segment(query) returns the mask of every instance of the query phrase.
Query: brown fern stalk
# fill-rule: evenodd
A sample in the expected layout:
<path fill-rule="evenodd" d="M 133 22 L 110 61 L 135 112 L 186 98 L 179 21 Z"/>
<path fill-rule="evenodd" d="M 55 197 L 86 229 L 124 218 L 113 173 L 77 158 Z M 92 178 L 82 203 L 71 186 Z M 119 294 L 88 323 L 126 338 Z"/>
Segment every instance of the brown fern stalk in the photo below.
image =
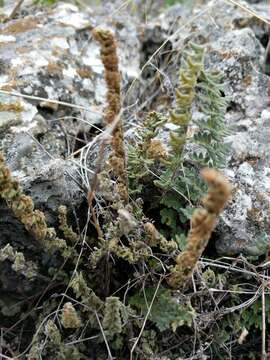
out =
<path fill-rule="evenodd" d="M 175 288 L 180 288 L 191 275 L 210 238 L 211 234 L 214 230 L 217 218 L 223 209 L 227 200 L 229 199 L 231 192 L 231 187 L 225 178 L 217 170 L 205 168 L 201 173 L 203 179 L 207 182 L 209 187 L 207 195 L 202 200 L 203 208 L 199 208 L 194 211 L 191 221 L 191 229 L 189 232 L 187 239 L 187 244 L 186 248 L 176 259 L 176 265 L 173 269 L 168 281 L 171 286 Z"/>
<path fill-rule="evenodd" d="M 105 70 L 105 79 L 107 86 L 107 105 L 105 113 L 105 123 L 112 126 L 116 120 L 112 134 L 112 139 L 111 144 L 113 151 L 113 153 L 110 159 L 110 164 L 117 181 L 117 191 L 124 202 L 128 201 L 127 179 L 125 150 L 124 145 L 122 123 L 120 116 L 119 116 L 121 108 L 120 79 L 120 74 L 118 66 L 117 45 L 115 38 L 112 32 L 106 29 L 96 28 L 93 32 L 94 39 L 100 43 L 101 47 L 100 53 L 102 62 Z"/>

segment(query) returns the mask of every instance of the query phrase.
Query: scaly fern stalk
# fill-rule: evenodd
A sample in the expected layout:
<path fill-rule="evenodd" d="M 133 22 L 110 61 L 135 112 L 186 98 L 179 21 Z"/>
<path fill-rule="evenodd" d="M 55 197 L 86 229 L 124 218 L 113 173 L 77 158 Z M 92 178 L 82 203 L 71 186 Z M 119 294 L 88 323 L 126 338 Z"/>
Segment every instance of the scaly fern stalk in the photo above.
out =
<path fill-rule="evenodd" d="M 126 161 L 125 151 L 123 137 L 122 121 L 119 115 L 121 107 L 120 80 L 120 74 L 118 66 L 117 46 L 115 38 L 112 32 L 106 29 L 96 28 L 93 32 L 93 37 L 101 44 L 101 58 L 105 71 L 105 78 L 107 86 L 107 106 L 105 114 L 105 120 L 108 125 L 113 125 L 114 127 L 112 134 L 112 139 L 111 143 L 113 151 L 110 161 L 111 166 L 117 181 L 116 188 L 117 186 L 117 191 L 124 203 L 128 202 L 128 189 L 127 184 Z M 116 124 L 112 123 L 117 120 Z M 118 115 L 120 119 L 116 119 Z"/>
<path fill-rule="evenodd" d="M 220 173 L 213 169 L 205 168 L 201 173 L 204 180 L 208 183 L 209 187 L 208 193 L 202 200 L 203 208 L 196 209 L 191 220 L 191 229 L 189 232 L 187 239 L 187 245 L 185 250 L 177 257 L 176 262 L 177 264 L 174 268 L 168 281 L 171 286 L 175 288 L 181 287 L 190 276 L 207 244 L 216 223 L 216 219 L 222 210 L 231 193 L 231 188 L 228 182 Z"/>

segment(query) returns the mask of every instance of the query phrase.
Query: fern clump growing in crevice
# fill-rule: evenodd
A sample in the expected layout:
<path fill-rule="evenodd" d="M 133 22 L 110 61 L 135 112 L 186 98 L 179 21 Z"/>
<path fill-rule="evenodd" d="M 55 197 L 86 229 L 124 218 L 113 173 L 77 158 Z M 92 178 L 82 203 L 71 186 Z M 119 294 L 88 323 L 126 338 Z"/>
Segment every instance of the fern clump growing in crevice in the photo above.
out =
<path fill-rule="evenodd" d="M 94 29 L 93 36 L 101 45 L 100 53 L 107 87 L 107 102 L 104 115 L 107 137 L 101 138 L 100 151 L 92 181 L 86 195 L 88 208 L 87 217 L 92 226 L 87 229 L 88 223 L 81 234 L 77 234 L 68 223 L 68 210 L 63 205 L 59 209 L 59 225 L 57 229 L 48 228 L 43 212 L 34 209 L 33 200 L 24 194 L 18 182 L 14 180 L 2 157 L 0 157 L 0 194 L 17 217 L 37 240 L 42 252 L 58 256 L 62 262 L 58 267 L 51 267 L 46 274 L 49 284 L 40 295 L 33 294 L 33 310 L 30 302 L 31 315 L 25 316 L 35 320 L 35 331 L 26 347 L 27 360 L 43 357 L 47 359 L 114 358 L 121 359 L 132 358 L 133 354 L 139 359 L 149 359 L 155 352 L 159 354 L 178 344 L 182 329 L 192 329 L 197 315 L 190 295 L 182 294 L 176 298 L 173 288 L 180 288 L 192 273 L 209 239 L 217 217 L 228 198 L 229 187 L 221 175 L 212 169 L 204 170 L 203 177 L 211 186 L 202 207 L 191 214 L 204 189 L 197 177 L 202 166 L 220 166 L 225 155 L 222 145 L 226 130 L 223 120 L 226 109 L 226 101 L 222 96 L 219 76 L 204 70 L 204 49 L 200 46 L 190 43 L 184 51 L 179 77 L 175 108 L 166 115 L 155 112 L 149 113 L 134 137 L 134 142 L 125 148 L 121 118 L 120 76 L 115 37 L 111 31 L 98 28 Z M 8 245 L 0 250 L 0 262 L 6 262 L 17 273 L 31 280 L 39 276 L 39 266 L 25 259 L 22 253 Z M 167 147 L 163 142 L 161 134 L 166 123 L 172 123 L 176 127 L 169 133 Z M 203 115 L 202 120 L 194 120 L 194 109 L 198 109 Z M 152 219 L 148 206 L 162 216 Z M 182 348 L 176 351 L 179 356 L 183 355 Z M 23 310 L 19 323 L 25 318 Z M 107 146 L 111 151 L 106 158 Z M 191 218 L 191 231 L 187 219 Z M 172 343 L 166 344 L 168 338 Z"/>
<path fill-rule="evenodd" d="M 223 141 L 229 133 L 224 120 L 227 106 L 227 102 L 222 93 L 221 75 L 204 69 L 203 48 L 191 43 L 191 50 L 184 54 L 181 66 L 179 81 L 179 87 L 176 91 L 176 109 L 170 112 L 170 117 L 168 121 L 178 126 L 175 130 L 170 132 L 170 147 L 169 160 L 160 175 L 160 179 L 155 181 L 156 185 L 162 189 L 162 195 L 160 201 L 164 206 L 160 213 L 162 222 L 169 227 L 176 237 L 182 230 L 180 224 L 185 224 L 192 216 L 193 208 L 197 203 L 201 195 L 206 189 L 199 176 L 199 170 L 205 166 L 209 167 L 222 168 L 225 164 L 228 147 Z M 196 119 L 193 115 L 195 111 L 199 114 Z"/>
<path fill-rule="evenodd" d="M 223 87 L 221 74 L 210 70 L 206 70 L 204 64 L 204 47 L 189 42 L 183 54 L 179 75 L 179 84 L 175 92 L 176 101 L 174 109 L 169 112 L 169 116 L 154 113 L 150 113 L 142 125 L 142 130 L 138 130 L 136 137 L 136 145 L 129 146 L 128 172 L 131 191 L 135 198 L 139 196 L 144 197 L 145 189 L 150 188 L 152 199 L 156 207 L 161 205 L 160 220 L 163 225 L 163 233 L 173 238 L 180 244 L 184 242 L 186 225 L 191 218 L 193 211 L 206 187 L 199 175 L 200 169 L 206 167 L 224 168 L 228 147 L 224 141 L 229 132 L 224 120 L 227 106 L 227 101 L 222 92 Z M 173 124 L 175 128 L 169 132 L 168 147 L 164 146 L 158 137 L 165 123 Z M 150 144 L 157 144 L 155 153 L 163 155 L 153 157 L 149 151 Z"/>

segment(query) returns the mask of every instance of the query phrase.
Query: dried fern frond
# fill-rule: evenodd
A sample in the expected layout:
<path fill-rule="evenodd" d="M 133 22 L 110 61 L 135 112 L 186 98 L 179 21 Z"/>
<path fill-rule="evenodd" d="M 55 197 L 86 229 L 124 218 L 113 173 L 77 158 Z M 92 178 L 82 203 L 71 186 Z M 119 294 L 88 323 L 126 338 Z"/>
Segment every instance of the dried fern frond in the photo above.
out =
<path fill-rule="evenodd" d="M 63 206 L 63 205 L 58 208 L 58 212 L 59 228 L 63 233 L 64 237 L 71 242 L 77 242 L 79 239 L 79 235 L 72 230 L 72 228 L 68 225 L 67 220 L 67 210 L 66 206 Z"/>
<path fill-rule="evenodd" d="M 173 288 L 181 287 L 187 279 L 191 276 L 192 272 L 207 244 L 216 223 L 217 218 L 231 194 L 231 187 L 225 178 L 216 170 L 206 168 L 201 171 L 202 178 L 207 182 L 209 187 L 207 195 L 202 200 L 203 208 L 196 209 L 191 220 L 191 229 L 188 234 L 186 248 L 176 259 L 176 265 L 173 270 L 168 282 Z"/>
<path fill-rule="evenodd" d="M 31 280 L 37 276 L 37 265 L 31 261 L 26 261 L 26 260 L 23 253 L 21 252 L 16 251 L 10 244 L 7 244 L 6 246 L 1 249 L 0 250 L 0 262 L 2 262 L 6 260 L 9 260 L 12 264 L 12 268 L 16 273 L 21 274 L 27 278 L 27 279 Z"/>
<path fill-rule="evenodd" d="M 117 45 L 114 35 L 110 30 L 100 28 L 96 28 L 93 32 L 94 39 L 100 43 L 101 47 L 100 54 L 101 52 L 101 58 L 105 71 L 105 79 L 107 86 L 107 107 L 105 113 L 105 120 L 108 125 L 113 124 L 114 121 L 117 120 L 112 133 L 112 139 L 111 144 L 113 151 L 113 153 L 110 159 L 110 164 L 117 181 L 117 191 L 123 201 L 127 203 L 128 199 L 127 177 L 126 168 L 126 160 L 123 136 L 122 122 L 120 116 L 121 103 L 120 84 L 120 74 L 118 66 Z"/>
<path fill-rule="evenodd" d="M 170 253 L 176 250 L 177 248 L 177 244 L 174 240 L 169 241 L 160 233 L 152 223 L 148 222 L 143 226 L 148 237 L 149 243 L 151 247 L 159 246 L 160 249 L 166 253 Z"/>
<path fill-rule="evenodd" d="M 64 304 L 61 316 L 61 323 L 64 327 L 65 328 L 78 328 L 82 326 L 82 324 L 81 320 L 78 315 L 72 303 L 70 302 L 68 302 Z"/>

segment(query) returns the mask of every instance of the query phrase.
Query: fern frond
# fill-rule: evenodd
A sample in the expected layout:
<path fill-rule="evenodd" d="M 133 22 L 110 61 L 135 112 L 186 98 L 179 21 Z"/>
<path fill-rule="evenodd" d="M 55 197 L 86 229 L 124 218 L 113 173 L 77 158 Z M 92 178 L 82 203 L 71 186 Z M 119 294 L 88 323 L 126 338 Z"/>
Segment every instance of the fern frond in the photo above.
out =
<path fill-rule="evenodd" d="M 144 121 L 141 129 L 137 133 L 136 145 L 129 145 L 128 150 L 128 171 L 130 192 L 133 194 L 137 194 L 141 192 L 145 181 L 150 177 L 149 173 L 149 169 L 153 166 L 156 161 L 162 161 L 167 158 L 167 153 L 160 140 L 155 139 L 162 125 L 166 122 L 166 118 L 162 115 L 156 112 L 150 112 Z"/>
<path fill-rule="evenodd" d="M 179 73 L 179 87 L 175 90 L 176 96 L 176 108 L 170 114 L 170 121 L 180 127 L 178 129 L 170 134 L 170 143 L 172 150 L 172 157 L 175 158 L 175 154 L 178 154 L 178 158 L 181 159 L 182 153 L 186 142 L 186 138 L 188 127 L 191 117 L 191 106 L 195 97 L 195 88 L 199 77 L 203 67 L 204 48 L 190 42 L 188 50 L 185 51 L 182 60 L 181 69 Z"/>
<path fill-rule="evenodd" d="M 177 264 L 173 270 L 168 283 L 173 287 L 181 287 L 191 274 L 195 266 L 207 244 L 213 230 L 218 216 L 224 207 L 226 202 L 230 196 L 231 192 L 231 187 L 225 178 L 218 172 L 212 169 L 204 169 L 202 172 L 203 179 L 208 183 L 209 189 L 207 195 L 202 200 L 203 208 L 196 209 L 191 220 L 191 229 L 189 232 L 187 239 L 187 245 L 185 250 L 177 257 L 176 262 Z"/>

